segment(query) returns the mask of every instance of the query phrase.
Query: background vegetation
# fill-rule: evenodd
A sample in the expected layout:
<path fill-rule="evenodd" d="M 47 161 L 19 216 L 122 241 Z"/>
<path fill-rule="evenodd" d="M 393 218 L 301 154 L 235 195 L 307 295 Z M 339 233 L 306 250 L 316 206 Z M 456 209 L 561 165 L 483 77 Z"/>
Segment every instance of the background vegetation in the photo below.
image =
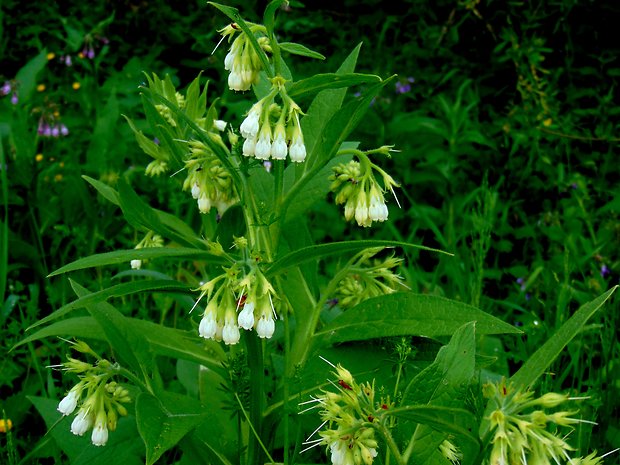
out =
<path fill-rule="evenodd" d="M 620 8 L 615 2 L 572 1 L 362 1 L 330 2 L 328 6 L 295 2 L 279 13 L 279 33 L 287 40 L 301 42 L 331 58 L 325 67 L 333 71 L 357 41 L 364 43 L 357 70 L 382 76 L 399 75 L 397 83 L 377 97 L 357 135 L 371 147 L 394 143 L 398 151 L 389 162 L 401 185 L 401 209 L 390 208 L 390 221 L 373 228 L 374 237 L 418 243 L 453 253 L 454 258 L 409 251 L 402 272 L 413 291 L 444 296 L 474 305 L 524 330 L 523 337 L 484 338 L 485 352 L 496 357 L 489 371 L 512 373 L 580 306 L 617 283 L 620 266 L 620 190 L 618 166 L 620 52 L 617 39 Z M 26 328 L 73 298 L 66 277 L 45 277 L 66 263 L 94 253 L 132 248 L 140 238 L 118 212 L 80 177 L 84 175 L 112 184 L 127 173 L 143 195 L 189 222 L 200 221 L 191 199 L 172 189 L 165 179 L 145 181 L 144 168 L 147 163 L 122 115 L 129 115 L 140 125 L 141 104 L 138 86 L 144 82 L 143 72 L 167 74 L 182 88 L 202 70 L 202 80 L 209 81 L 209 99 L 219 96 L 229 112 L 218 116 L 237 125 L 248 105 L 226 87 L 220 62 L 226 52 L 211 54 L 224 20 L 201 2 L 126 1 L 26 3 L 4 0 L 0 10 L 0 139 L 2 194 L 0 265 L 0 410 L 13 424 L 13 435 L 0 434 L 0 462 L 15 464 L 23 457 L 41 464 L 64 460 L 28 396 L 60 399 L 67 388 L 59 374 L 46 368 L 64 357 L 65 343 L 51 339 L 8 350 L 24 336 Z M 589 416 L 599 424 L 580 436 L 582 450 L 620 448 L 620 346 L 617 338 L 620 315 L 615 299 L 596 315 L 545 375 L 541 390 L 587 393 Z M 314 211 L 314 239 L 320 241 L 369 237 L 367 231 L 341 221 L 339 208 L 327 201 Z M 184 320 L 176 301 L 166 296 L 125 297 L 121 306 L 155 322 Z M 120 276 L 107 269 L 78 272 L 74 278 L 96 292 Z M 259 18 L 265 2 L 230 2 L 251 20 Z M 414 339 L 417 360 L 431 359 L 432 343 Z M 167 383 L 186 390 L 175 366 L 164 367 Z M 298 74 L 313 74 L 316 63 L 299 60 Z M 168 274 L 185 272 L 174 264 L 166 264 Z M 387 351 L 394 350 L 390 341 L 377 341 Z"/>

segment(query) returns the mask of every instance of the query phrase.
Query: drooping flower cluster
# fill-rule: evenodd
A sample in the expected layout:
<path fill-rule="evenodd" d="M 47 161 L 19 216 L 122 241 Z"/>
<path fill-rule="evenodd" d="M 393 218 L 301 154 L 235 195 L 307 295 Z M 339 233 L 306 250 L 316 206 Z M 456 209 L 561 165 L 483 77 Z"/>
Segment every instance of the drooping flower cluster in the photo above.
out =
<path fill-rule="evenodd" d="M 403 260 L 392 255 L 384 259 L 372 259 L 384 248 L 370 248 L 354 256 L 349 267 L 347 276 L 341 280 L 336 290 L 336 296 L 339 306 L 345 308 L 350 308 L 369 298 L 392 293 L 396 291 L 397 286 L 402 285 L 402 277 L 396 274 L 392 270 L 401 264 Z"/>
<path fill-rule="evenodd" d="M 3 85 L 0 88 L 0 96 L 4 96 L 10 94 L 11 94 L 11 102 L 14 106 L 19 102 L 18 89 L 18 83 L 15 81 L 5 81 Z"/>
<path fill-rule="evenodd" d="M 535 399 L 533 391 L 516 388 L 503 380 L 497 384 L 487 384 L 484 388 L 484 396 L 490 399 L 495 409 L 489 415 L 492 448 L 486 462 L 490 465 L 521 465 L 530 463 L 545 464 L 567 462 L 572 464 L 585 462 L 594 463 L 593 458 L 579 459 L 570 458 L 569 452 L 576 450 L 566 442 L 566 436 L 560 434 L 559 429 L 581 423 L 594 423 L 577 417 L 578 410 L 549 412 L 544 409 L 552 409 L 570 401 L 580 400 L 584 398 L 572 398 L 565 394 L 547 393 Z M 550 424 L 555 425 L 553 433 L 547 429 Z"/>
<path fill-rule="evenodd" d="M 241 136 L 245 139 L 242 152 L 244 156 L 256 158 L 260 160 L 285 160 L 288 156 L 292 162 L 303 162 L 306 157 L 306 149 L 300 123 L 301 108 L 286 94 L 285 89 L 281 82 L 276 78 L 274 86 L 269 94 L 253 105 L 240 127 Z M 274 98 L 279 94 L 282 100 L 282 105 L 275 103 Z"/>
<path fill-rule="evenodd" d="M 388 210 L 383 193 L 388 190 L 392 191 L 398 184 L 383 170 L 369 160 L 366 153 L 356 150 L 359 161 L 352 160 L 347 163 L 341 163 L 333 167 L 333 173 L 329 178 L 332 183 L 329 189 L 336 194 L 335 198 L 336 204 L 345 204 L 344 215 L 347 221 L 355 220 L 359 226 L 367 227 L 371 226 L 373 221 L 384 222 L 388 217 Z M 389 147 L 383 147 L 370 152 L 375 153 L 385 153 L 389 152 Z M 380 186 L 375 177 L 374 171 L 381 175 L 384 188 Z"/>
<path fill-rule="evenodd" d="M 99 357 L 86 343 L 80 341 L 73 344 L 75 350 L 93 355 L 97 358 L 97 362 L 92 364 L 68 357 L 68 361 L 60 365 L 64 370 L 77 374 L 80 380 L 59 403 L 57 409 L 65 416 L 71 415 L 77 408 L 77 413 L 71 425 L 71 433 L 81 436 L 92 428 L 91 441 L 96 446 L 103 446 L 108 442 L 109 431 L 115 431 L 119 416 L 127 416 L 127 409 L 122 404 L 131 401 L 128 390 L 111 379 L 117 373 L 118 367 L 107 360 Z"/>
<path fill-rule="evenodd" d="M 135 249 L 162 247 L 164 246 L 164 242 L 162 237 L 152 231 L 148 231 L 145 236 L 135 247 Z M 132 269 L 140 269 L 142 265 L 147 260 L 138 259 L 134 259 L 130 261 L 130 265 Z"/>
<path fill-rule="evenodd" d="M 51 123 L 47 121 L 43 118 L 41 118 L 38 127 L 37 131 L 40 136 L 47 137 L 53 137 L 66 136 L 69 134 L 69 130 L 67 126 L 63 123 Z"/>
<path fill-rule="evenodd" d="M 193 198 L 197 200 L 198 206 L 201 213 L 208 213 L 213 205 L 221 216 L 230 206 L 238 202 L 238 198 L 236 193 L 231 175 L 218 158 L 207 145 L 200 141 L 193 140 L 188 143 L 190 150 L 190 156 L 185 162 L 188 173 L 183 185 L 183 190 L 189 190 Z"/>
<path fill-rule="evenodd" d="M 389 408 L 389 402 L 376 402 L 374 384 L 366 383 L 359 384 L 354 379 L 350 372 L 340 365 L 335 366 L 328 362 L 335 369 L 336 383 L 332 382 L 333 386 L 337 388 L 337 392 L 323 391 L 321 394 L 299 405 L 313 404 L 301 412 L 306 412 L 315 408 L 321 409 L 319 413 L 324 423 L 304 442 L 307 450 L 318 445 L 326 445 L 333 465 L 371 465 L 377 454 L 378 443 L 375 438 L 375 429 L 372 424 Z M 318 432 L 320 437 L 316 439 L 311 438 Z M 327 428 L 319 431 L 325 424 Z"/>
<path fill-rule="evenodd" d="M 199 335 L 204 338 L 219 341 L 223 340 L 225 344 L 230 345 L 238 343 L 240 339 L 240 329 L 249 330 L 255 329 L 257 334 L 261 338 L 271 338 L 275 330 L 275 321 L 276 315 L 273 303 L 275 292 L 272 286 L 262 273 L 258 267 L 254 266 L 247 272 L 243 267 L 236 264 L 229 268 L 221 275 L 200 286 L 201 293 L 195 306 L 206 296 L 207 304 L 202 316 L 199 326 Z M 244 238 L 238 238 L 236 242 L 241 242 Z"/>
<path fill-rule="evenodd" d="M 225 70 L 230 71 L 228 79 L 228 85 L 231 90 L 240 91 L 245 91 L 250 89 L 253 84 L 257 83 L 262 64 L 257 52 L 251 42 L 249 37 L 233 22 L 219 31 L 224 38 L 228 38 L 229 43 L 238 31 L 240 33 L 234 40 L 228 53 L 225 58 L 224 63 Z M 267 52 L 271 52 L 271 48 L 266 34 L 266 30 L 264 26 L 251 23 L 247 23 L 259 46 L 263 50 Z"/>

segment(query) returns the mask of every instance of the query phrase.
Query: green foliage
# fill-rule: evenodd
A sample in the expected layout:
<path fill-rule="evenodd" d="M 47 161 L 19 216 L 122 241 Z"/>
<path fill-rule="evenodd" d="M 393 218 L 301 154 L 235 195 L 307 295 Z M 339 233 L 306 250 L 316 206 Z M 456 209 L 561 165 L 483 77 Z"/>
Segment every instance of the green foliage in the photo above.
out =
<path fill-rule="evenodd" d="M 347 0 L 326 10 L 309 2 L 269 1 L 262 16 L 251 1 L 196 6 L 156 2 L 116 5 L 113 15 L 102 5 L 48 3 L 30 8 L 10 0 L 0 6 L 0 84 L 11 88 L 0 93 L 0 304 L 2 419 L 12 419 L 14 432 L 0 433 L 0 462 L 18 463 L 268 463 L 324 463 L 334 450 L 327 440 L 303 453 L 305 439 L 320 423 L 317 410 L 297 415 L 312 397 L 347 390 L 318 356 L 345 367 L 375 394 L 374 419 L 360 418 L 378 441 L 374 463 L 446 465 L 445 442 L 455 445 L 464 464 L 489 463 L 493 404 L 482 397 L 482 386 L 504 378 L 519 388 L 587 396 L 574 409 L 600 426 L 578 423 L 570 437 L 576 457 L 620 447 L 617 316 L 615 293 L 619 267 L 618 188 L 615 152 L 618 141 L 616 11 L 611 5 L 560 1 L 547 4 L 491 1 L 388 2 Z M 70 433 L 70 421 L 57 411 L 58 402 L 79 379 L 44 368 L 61 363 L 68 346 L 63 338 L 84 340 L 115 367 L 118 382 L 128 386 L 134 401 L 103 448 Z M 249 276 L 250 271 L 261 274 L 276 291 L 262 295 L 279 316 L 272 338 L 260 339 L 254 330 L 242 331 L 237 346 L 200 338 L 200 320 L 214 296 L 204 287 L 221 276 Z M 280 85 L 275 103 L 285 109 L 287 96 L 297 103 L 307 156 L 303 163 L 271 161 L 271 172 L 258 159 L 245 157 L 239 128 L 251 106 Z M 357 160 L 356 150 L 393 175 L 398 184 L 388 220 L 363 229 L 344 222 L 328 181 L 335 166 Z M 349 308 L 337 299 L 342 282 L 362 283 L 357 254 L 387 248 L 406 258 L 397 268 L 403 285 L 372 299 L 358 286 L 360 303 Z M 231 179 L 231 204 L 201 214 L 187 184 L 190 143 L 201 144 Z M 230 92 L 221 64 L 234 38 L 243 33 L 263 71 L 248 93 Z M 226 21 L 235 22 L 235 35 L 211 52 Z M 230 295 L 237 315 L 250 295 L 239 286 Z M 143 236 L 159 235 L 165 246 L 142 247 Z M 380 154 L 367 149 L 391 144 L 396 149 Z M 277 107 L 268 116 L 274 128 L 279 117 Z M 227 122 L 225 131 L 213 129 L 221 119 Z M 327 422 L 320 430 L 336 429 L 337 422 Z M 167 174 L 151 177 L 153 165 Z"/>

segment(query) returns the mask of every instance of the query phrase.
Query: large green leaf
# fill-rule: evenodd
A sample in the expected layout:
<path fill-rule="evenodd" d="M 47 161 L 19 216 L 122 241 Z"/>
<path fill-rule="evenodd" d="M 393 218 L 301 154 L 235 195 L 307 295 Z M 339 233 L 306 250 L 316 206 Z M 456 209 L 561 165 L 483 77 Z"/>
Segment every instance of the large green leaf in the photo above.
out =
<path fill-rule="evenodd" d="M 142 200 L 123 177 L 118 180 L 118 190 L 121 208 L 125 217 L 130 224 L 137 228 L 145 228 L 156 232 L 163 236 L 175 241 L 179 244 L 187 247 L 204 248 L 206 247 L 205 241 L 198 237 L 188 225 L 176 217 L 166 212 L 155 210 Z"/>
<path fill-rule="evenodd" d="M 274 275 L 279 273 L 288 268 L 310 261 L 346 253 L 355 252 L 370 248 L 392 248 L 396 247 L 409 248 L 413 248 L 440 253 L 447 253 L 442 251 L 404 242 L 379 240 L 359 240 L 357 241 L 345 241 L 314 245 L 296 250 L 286 255 L 279 259 L 270 266 L 266 272 L 269 275 Z"/>
<path fill-rule="evenodd" d="M 126 324 L 132 332 L 144 335 L 151 349 L 154 354 L 193 362 L 210 369 L 221 377 L 226 375 L 221 365 L 225 355 L 221 345 L 214 341 L 209 341 L 199 338 L 197 331 L 188 331 L 164 326 L 149 321 L 132 318 L 126 318 Z M 30 342 L 53 336 L 70 337 L 85 339 L 106 340 L 106 335 L 97 321 L 91 316 L 71 318 L 55 322 L 41 329 L 21 340 L 14 348 Z"/>
<path fill-rule="evenodd" d="M 531 386 L 545 371 L 553 362 L 564 348 L 582 329 L 586 323 L 602 306 L 616 290 L 619 286 L 615 286 L 592 301 L 581 306 L 577 312 L 558 329 L 556 333 L 537 350 L 510 379 L 512 383 L 518 386 Z"/>
<path fill-rule="evenodd" d="M 43 418 L 51 436 L 56 444 L 68 457 L 72 465 L 107 465 L 111 464 L 140 465 L 144 463 L 144 447 L 141 441 L 136 441 L 137 433 L 134 417 L 120 417 L 116 430 L 109 433 L 109 440 L 105 447 L 95 447 L 90 442 L 90 433 L 82 437 L 74 435 L 70 432 L 70 425 L 73 419 L 71 416 L 63 417 L 57 410 L 59 400 L 30 396 L 28 398 Z"/>
<path fill-rule="evenodd" d="M 39 54 L 26 63 L 17 73 L 14 80 L 19 83 L 19 98 L 21 102 L 29 100 L 35 89 L 38 74 L 44 69 L 48 62 L 46 55 L 47 55 L 47 50 L 42 50 Z"/>
<path fill-rule="evenodd" d="M 139 432 L 146 446 L 146 464 L 150 465 L 154 463 L 168 450 L 175 446 L 185 435 L 206 420 L 208 416 L 217 417 L 216 413 L 206 409 L 195 399 L 175 393 L 163 391 L 157 393 L 157 397 L 143 391 L 136 400 L 136 418 Z"/>
<path fill-rule="evenodd" d="M 263 17 L 263 23 L 267 30 L 269 35 L 274 34 L 275 18 L 276 11 L 284 4 L 289 0 L 271 0 L 265 9 Z"/>
<path fill-rule="evenodd" d="M 68 264 L 49 274 L 50 277 L 77 270 L 101 266 L 117 264 L 125 264 L 129 266 L 130 261 L 134 259 L 151 259 L 175 257 L 189 257 L 193 260 L 200 258 L 208 258 L 209 264 L 225 264 L 226 260 L 203 249 L 199 249 L 179 247 L 157 247 L 155 248 L 149 248 L 122 250 L 93 255 L 80 259 Z"/>
<path fill-rule="evenodd" d="M 72 302 L 63 306 L 51 314 L 33 324 L 28 330 L 50 322 L 76 309 L 84 308 L 88 305 L 104 301 L 112 297 L 118 297 L 147 291 L 172 292 L 188 292 L 189 288 L 184 284 L 171 280 L 146 280 L 142 281 L 133 281 L 112 286 L 103 290 L 91 293 L 83 296 Z"/>
<path fill-rule="evenodd" d="M 320 136 L 321 143 L 316 145 L 312 153 L 309 157 L 315 165 L 323 166 L 331 158 L 333 157 L 349 135 L 357 126 L 370 107 L 372 101 L 377 96 L 384 86 L 391 82 L 396 76 L 390 78 L 370 86 L 360 98 L 351 101 L 345 105 L 332 116 Z"/>
<path fill-rule="evenodd" d="M 344 88 L 356 85 L 368 84 L 381 82 L 381 78 L 377 75 L 353 73 L 328 73 L 324 74 L 318 74 L 308 78 L 296 82 L 291 85 L 287 91 L 292 98 L 305 97 L 324 90 Z"/>
<path fill-rule="evenodd" d="M 345 88 L 327 90 L 320 92 L 313 101 L 301 122 L 304 136 L 304 140 L 308 154 L 313 153 L 317 145 L 321 142 L 319 137 L 327 123 L 333 115 L 342 105 L 347 89 Z M 349 74 L 354 72 L 361 45 L 361 43 L 353 49 L 336 72 L 336 74 L 342 75 Z M 304 170 L 308 171 L 313 160 L 307 159 L 304 165 Z"/>
<path fill-rule="evenodd" d="M 83 174 L 82 178 L 84 179 L 96 189 L 102 196 L 115 205 L 120 206 L 120 198 L 117 191 L 103 182 L 97 180 Z"/>
<path fill-rule="evenodd" d="M 301 44 L 289 42 L 280 42 L 279 45 L 281 49 L 287 52 L 295 55 L 304 56 L 316 59 L 324 60 L 325 56 Z"/>
<path fill-rule="evenodd" d="M 475 374 L 475 333 L 479 327 L 478 323 L 471 322 L 457 328 L 449 343 L 440 349 L 434 362 L 414 378 L 406 388 L 401 403 L 404 407 L 422 405 L 461 409 L 465 402 L 470 385 Z M 479 448 L 478 440 L 474 435 L 478 430 L 476 422 L 472 414 L 455 416 L 457 433 L 427 422 L 418 422 L 413 434 L 411 452 L 415 462 L 428 465 L 446 462 L 437 448 L 446 438 L 446 433 L 456 433 L 465 441 L 460 444 L 466 464 L 476 456 Z M 411 423 L 399 424 L 399 433 L 408 439 L 411 434 Z"/>
<path fill-rule="evenodd" d="M 142 333 L 133 331 L 129 324 L 129 320 L 114 307 L 110 304 L 106 302 L 96 302 L 85 306 L 91 315 L 97 322 L 105 334 L 107 340 L 114 351 L 117 358 L 133 369 L 137 373 L 141 372 L 146 373 L 152 369 L 153 359 L 148 343 Z M 71 282 L 72 287 L 79 298 L 87 298 L 91 293 L 85 288 L 74 281 Z"/>
<path fill-rule="evenodd" d="M 440 297 L 403 292 L 372 298 L 345 312 L 315 334 L 318 344 L 327 344 L 339 342 L 363 340 L 381 337 L 411 335 L 426 337 L 450 336 L 465 323 L 476 322 L 476 333 L 481 334 L 517 334 L 521 331 L 497 318 L 469 305 Z"/>
<path fill-rule="evenodd" d="M 115 136 L 117 122 L 120 117 L 120 113 L 119 104 L 115 92 L 109 94 L 106 105 L 97 109 L 97 116 L 94 129 L 86 155 L 87 165 L 92 171 L 99 172 L 103 172 L 107 165 L 107 158 L 108 152 L 115 149 L 117 142 Z"/>
<path fill-rule="evenodd" d="M 12 349 L 12 350 L 20 346 L 31 342 L 49 337 L 57 336 L 66 337 L 72 337 L 88 339 L 105 340 L 105 334 L 95 319 L 89 315 L 84 317 L 76 317 L 63 320 L 53 323 L 29 335 L 18 342 Z"/>

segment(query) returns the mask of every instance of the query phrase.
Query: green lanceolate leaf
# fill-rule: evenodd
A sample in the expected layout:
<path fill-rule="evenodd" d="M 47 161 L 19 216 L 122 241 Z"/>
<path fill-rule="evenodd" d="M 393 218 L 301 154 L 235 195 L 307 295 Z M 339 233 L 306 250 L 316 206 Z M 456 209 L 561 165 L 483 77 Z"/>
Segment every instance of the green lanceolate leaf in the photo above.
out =
<path fill-rule="evenodd" d="M 42 50 L 39 54 L 26 63 L 17 73 L 14 80 L 19 83 L 19 99 L 21 103 L 28 100 L 35 89 L 38 75 L 48 63 L 47 54 L 47 50 Z"/>
<path fill-rule="evenodd" d="M 310 261 L 328 257 L 332 257 L 341 254 L 360 251 L 365 249 L 378 247 L 391 248 L 397 247 L 408 248 L 412 248 L 451 255 L 449 253 L 423 246 L 402 242 L 395 241 L 375 240 L 360 240 L 356 241 L 345 241 L 314 245 L 296 250 L 282 257 L 275 262 L 267 269 L 266 274 L 270 276 L 277 274 L 288 268 Z"/>
<path fill-rule="evenodd" d="M 157 160 L 164 162 L 169 162 L 169 152 L 156 143 L 151 139 L 145 136 L 142 131 L 138 130 L 132 120 L 125 116 L 125 119 L 129 125 L 133 132 L 137 142 L 141 149 L 148 155 Z"/>
<path fill-rule="evenodd" d="M 265 10 L 263 18 L 263 23 L 267 30 L 269 34 L 273 34 L 275 25 L 275 13 L 282 5 L 289 0 L 272 0 L 268 5 Z"/>
<path fill-rule="evenodd" d="M 88 268 L 118 264 L 124 264 L 128 267 L 130 261 L 135 259 L 146 260 L 161 258 L 180 257 L 188 257 L 192 260 L 201 259 L 205 259 L 211 264 L 224 264 L 228 262 L 225 259 L 219 256 L 212 254 L 205 250 L 200 249 L 177 247 L 156 247 L 150 248 L 123 250 L 93 255 L 77 260 L 58 269 L 48 275 L 48 278 L 69 272 Z"/>
<path fill-rule="evenodd" d="M 108 185 L 102 182 L 85 175 L 81 177 L 94 187 L 102 196 L 115 205 L 120 206 L 120 198 L 118 192 L 114 189 Z"/>
<path fill-rule="evenodd" d="M 86 339 L 105 340 L 105 335 L 97 321 L 92 317 L 76 317 L 59 321 L 52 324 L 31 334 L 20 341 L 12 348 L 12 350 L 24 344 L 50 337 L 56 336 L 73 337 Z"/>
<path fill-rule="evenodd" d="M 118 190 L 121 208 L 125 217 L 130 224 L 136 228 L 144 228 L 155 231 L 162 236 L 188 247 L 202 248 L 206 247 L 205 242 L 195 234 L 189 226 L 175 216 L 165 212 L 157 210 L 151 207 L 141 199 L 124 178 L 118 180 Z"/>
<path fill-rule="evenodd" d="M 157 397 L 145 392 L 141 393 L 136 400 L 136 418 L 139 432 L 146 446 L 146 461 L 147 465 L 153 464 L 167 451 L 176 445 L 184 436 L 203 422 L 213 413 L 202 407 L 198 401 L 186 396 L 163 391 L 157 393 Z"/>
<path fill-rule="evenodd" d="M 38 321 L 27 329 L 30 330 L 55 320 L 60 317 L 72 311 L 95 303 L 102 302 L 112 297 L 118 297 L 143 292 L 180 292 L 184 293 L 189 292 L 188 286 L 173 280 L 143 280 L 124 283 L 112 286 L 103 290 L 91 293 L 63 306 L 48 316 Z"/>
<path fill-rule="evenodd" d="M 372 298 L 365 301 L 345 312 L 315 334 L 316 342 L 323 345 L 339 342 L 364 340 L 381 337 L 412 335 L 431 338 L 441 336 L 450 336 L 462 325 L 469 322 L 476 322 L 476 330 L 478 334 L 519 334 L 521 331 L 511 325 L 476 308 L 463 303 L 436 296 L 403 292 Z"/>
<path fill-rule="evenodd" d="M 577 312 L 557 330 L 555 334 L 536 351 L 511 378 L 510 381 L 518 386 L 531 386 L 538 379 L 557 357 L 564 348 L 582 329 L 588 320 L 597 312 L 616 290 L 619 286 L 615 286 L 595 299 L 581 306 Z"/>
<path fill-rule="evenodd" d="M 97 108 L 97 116 L 94 129 L 86 155 L 87 164 L 90 169 L 100 171 L 106 166 L 108 153 L 115 148 L 115 135 L 117 123 L 120 116 L 120 112 L 118 100 L 115 93 L 111 93 L 109 96 L 105 106 Z"/>
<path fill-rule="evenodd" d="M 394 76 L 368 88 L 361 98 L 352 101 L 344 106 L 334 114 L 326 125 L 320 137 L 321 144 L 316 145 L 310 157 L 314 160 L 314 164 L 322 166 L 333 157 L 349 135 L 357 126 L 369 108 L 373 99 L 378 95 L 382 88 L 394 79 Z"/>
<path fill-rule="evenodd" d="M 305 142 L 308 154 L 312 154 L 316 146 L 320 141 L 319 137 L 325 125 L 333 115 L 342 105 L 346 92 L 346 88 L 325 90 L 319 93 L 313 101 L 301 122 Z M 342 75 L 349 74 L 354 72 L 360 49 L 362 44 L 360 43 L 350 53 L 335 74 Z M 304 164 L 304 169 L 306 172 L 310 170 L 310 165 L 314 161 L 308 158 Z"/>
<path fill-rule="evenodd" d="M 457 328 L 449 343 L 440 349 L 434 362 L 414 378 L 403 392 L 402 406 L 426 405 L 440 408 L 459 409 L 466 403 L 470 385 L 475 375 L 475 334 L 479 326 L 478 322 L 471 322 Z M 457 423 L 452 431 L 442 426 L 422 421 L 412 430 L 410 423 L 399 425 L 399 433 L 406 438 L 412 437 L 408 453 L 414 458 L 415 463 L 431 465 L 442 461 L 438 447 L 447 438 L 446 433 L 458 434 L 461 440 L 459 445 L 465 454 L 464 460 L 475 457 L 479 448 L 479 442 L 475 435 L 478 430 L 477 422 L 472 414 L 468 412 L 453 419 Z M 448 420 L 444 416 L 443 421 Z"/>
<path fill-rule="evenodd" d="M 149 346 L 143 334 L 138 332 L 133 331 L 128 323 L 128 319 L 114 307 L 106 302 L 97 302 L 85 306 L 88 311 L 97 322 L 105 334 L 107 340 L 114 351 L 117 358 L 127 366 L 132 368 L 137 373 L 144 373 L 148 372 L 152 369 L 153 359 Z M 75 281 L 71 281 L 72 287 L 79 298 L 87 298 L 92 293 Z"/>
<path fill-rule="evenodd" d="M 206 100 L 208 85 L 206 83 L 201 93 L 200 86 L 200 80 L 201 74 L 199 74 L 188 87 L 186 91 L 185 108 L 185 113 L 190 120 L 196 120 L 203 117 L 205 112 L 207 103 Z"/>
<path fill-rule="evenodd" d="M 292 98 L 301 98 L 329 89 L 336 89 L 349 87 L 355 85 L 381 83 L 381 78 L 375 75 L 367 74 L 350 73 L 344 74 L 330 73 L 318 74 L 306 79 L 298 81 L 292 84 L 287 91 Z"/>
<path fill-rule="evenodd" d="M 281 49 L 287 52 L 295 55 L 304 56 L 316 59 L 325 60 L 325 56 L 313 50 L 312 50 L 301 44 L 289 42 L 280 42 L 279 45 Z"/>
<path fill-rule="evenodd" d="M 126 322 L 132 332 L 144 335 L 148 342 L 152 352 L 157 355 L 194 362 L 208 368 L 222 378 L 227 375 L 222 366 L 221 361 L 225 356 L 220 344 L 214 341 L 206 341 L 198 336 L 197 330 L 186 331 L 157 324 L 149 321 L 132 318 L 126 318 Z M 82 339 L 106 340 L 106 336 L 96 319 L 90 316 L 70 318 L 56 322 L 28 336 L 15 345 L 12 350 L 22 345 L 49 337 L 70 337 Z"/>

